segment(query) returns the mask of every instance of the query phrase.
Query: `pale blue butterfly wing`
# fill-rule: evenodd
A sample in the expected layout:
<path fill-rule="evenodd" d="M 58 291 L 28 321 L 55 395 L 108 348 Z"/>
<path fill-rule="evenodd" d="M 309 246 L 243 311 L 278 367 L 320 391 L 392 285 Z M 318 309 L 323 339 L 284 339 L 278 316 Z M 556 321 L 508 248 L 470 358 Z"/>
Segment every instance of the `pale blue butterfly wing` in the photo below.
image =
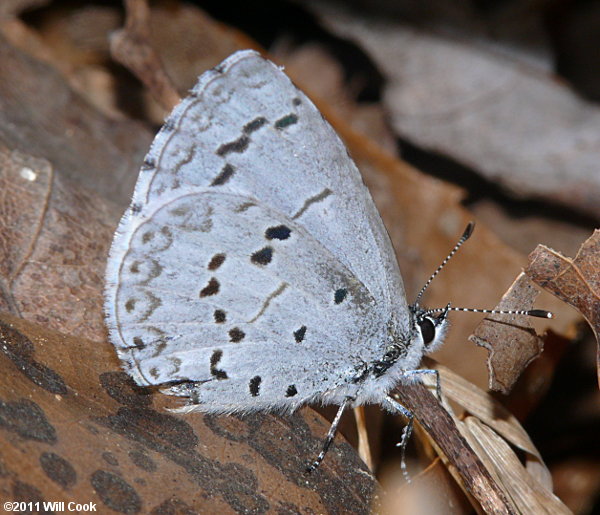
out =
<path fill-rule="evenodd" d="M 361 402 L 380 400 L 405 369 L 415 368 L 423 351 L 410 343 L 411 322 L 397 263 L 384 226 L 357 169 L 337 135 L 306 96 L 296 88 L 279 68 L 252 51 L 241 51 L 201 76 L 192 93 L 175 108 L 156 138 L 143 164 L 131 206 L 121 221 L 112 246 L 107 271 L 106 308 L 110 336 L 126 369 L 139 385 L 173 385 L 167 392 L 191 397 L 191 409 L 216 412 L 250 411 L 264 409 L 291 410 L 308 401 L 339 403 L 349 395 Z M 405 352 L 392 373 L 367 377 L 367 368 L 382 358 L 391 344 L 399 342 Z"/>

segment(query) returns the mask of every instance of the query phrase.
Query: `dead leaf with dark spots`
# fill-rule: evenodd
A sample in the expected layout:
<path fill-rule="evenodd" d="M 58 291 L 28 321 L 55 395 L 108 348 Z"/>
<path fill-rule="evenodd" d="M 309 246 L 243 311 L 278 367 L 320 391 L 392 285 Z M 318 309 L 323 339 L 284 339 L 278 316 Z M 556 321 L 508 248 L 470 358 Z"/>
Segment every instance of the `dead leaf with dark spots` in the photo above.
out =
<path fill-rule="evenodd" d="M 290 417 L 256 414 L 244 417 L 169 413 L 166 408 L 173 399 L 147 388 L 140 388 L 123 372 L 111 346 L 68 336 L 2 313 L 0 317 L 0 420 L 0 444 L 4 469 L 0 475 L 0 491 L 8 493 L 14 501 L 23 492 L 35 493 L 39 499 L 49 501 L 96 502 L 98 506 L 126 513 L 149 513 L 154 509 L 171 502 L 205 513 L 244 512 L 267 513 L 284 504 L 292 511 L 312 510 L 316 513 L 334 513 L 342 505 L 352 513 L 369 513 L 375 482 L 352 448 L 339 436 L 326 460 L 315 475 L 307 476 L 302 472 L 320 447 L 329 424 L 312 410 L 305 409 Z"/>
<path fill-rule="evenodd" d="M 532 281 L 575 308 L 581 313 L 593 330 L 599 347 L 597 355 L 598 373 L 598 379 L 600 384 L 600 230 L 596 230 L 581 246 L 575 258 L 566 257 L 557 252 L 540 244 L 529 256 L 529 264 L 525 271 Z"/>
<path fill-rule="evenodd" d="M 530 322 L 529 317 L 524 315 L 493 314 L 488 316 L 477 327 L 469 339 L 478 345 L 488 350 L 489 388 L 507 394 L 529 363 L 543 352 L 543 339 L 538 336 Z M 534 302 L 539 293 L 528 280 L 524 273 L 520 273 L 494 310 L 529 310 L 533 309 Z"/>

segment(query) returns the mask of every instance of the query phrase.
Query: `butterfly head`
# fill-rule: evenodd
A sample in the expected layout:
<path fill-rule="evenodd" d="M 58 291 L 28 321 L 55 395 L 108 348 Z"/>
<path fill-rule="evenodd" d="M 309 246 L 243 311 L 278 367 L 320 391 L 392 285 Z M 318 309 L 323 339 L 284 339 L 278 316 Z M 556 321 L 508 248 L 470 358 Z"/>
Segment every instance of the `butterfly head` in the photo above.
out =
<path fill-rule="evenodd" d="M 409 307 L 413 324 L 413 332 L 414 338 L 421 340 L 422 344 L 423 353 L 428 354 L 438 349 L 444 341 L 449 325 L 449 321 L 447 315 L 450 309 L 450 305 L 440 313 L 436 314 L 429 310 L 422 308 L 416 303 Z"/>
<path fill-rule="evenodd" d="M 470 221 L 457 243 L 440 265 L 430 277 L 418 294 L 414 303 L 409 308 L 411 314 L 413 339 L 416 338 L 422 341 L 422 347 L 424 355 L 437 350 L 443 342 L 449 326 L 447 316 L 450 311 L 456 311 L 493 314 L 503 314 L 522 315 L 543 318 L 553 318 L 552 313 L 545 310 L 494 310 L 472 308 L 452 307 L 448 304 L 445 308 L 427 309 L 420 307 L 419 302 L 424 293 L 433 280 L 473 232 L 474 223 Z"/>

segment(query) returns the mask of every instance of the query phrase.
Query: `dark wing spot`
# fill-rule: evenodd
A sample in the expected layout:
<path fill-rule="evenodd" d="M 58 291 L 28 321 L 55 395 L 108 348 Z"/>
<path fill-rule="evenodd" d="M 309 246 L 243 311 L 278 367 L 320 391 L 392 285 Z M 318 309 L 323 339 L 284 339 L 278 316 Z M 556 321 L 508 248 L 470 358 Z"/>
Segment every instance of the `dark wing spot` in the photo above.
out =
<path fill-rule="evenodd" d="M 132 214 L 136 214 L 140 213 L 142 209 L 142 205 L 138 203 L 135 203 L 131 205 L 131 212 Z"/>
<path fill-rule="evenodd" d="M 239 213 L 247 211 L 250 208 L 256 206 L 256 204 L 252 202 L 244 202 L 234 208 L 234 212 Z"/>
<path fill-rule="evenodd" d="M 134 261 L 130 266 L 130 272 L 135 274 L 139 273 L 139 268 L 140 262 L 138 261 Z"/>
<path fill-rule="evenodd" d="M 300 98 L 296 97 L 292 100 L 292 103 L 294 106 L 298 106 L 302 103 Z"/>
<path fill-rule="evenodd" d="M 162 130 L 166 132 L 170 132 L 174 130 L 175 128 L 175 121 L 170 117 L 165 120 L 165 121 L 163 125 Z"/>
<path fill-rule="evenodd" d="M 273 249 L 267 246 L 260 250 L 252 254 L 251 260 L 254 264 L 261 265 L 266 265 L 271 262 L 273 253 Z"/>
<path fill-rule="evenodd" d="M 125 304 L 125 308 L 128 313 L 131 313 L 135 308 L 136 299 L 132 298 L 131 298 L 127 300 Z"/>
<path fill-rule="evenodd" d="M 252 396 L 258 396 L 259 394 L 260 385 L 262 380 L 260 376 L 255 376 L 250 380 L 249 387 L 250 392 Z"/>
<path fill-rule="evenodd" d="M 230 341 L 235 343 L 239 342 L 245 337 L 245 333 L 241 330 L 239 328 L 235 327 L 229 331 Z"/>
<path fill-rule="evenodd" d="M 219 253 L 214 255 L 208 265 L 208 270 L 214 271 L 215 270 L 219 268 L 223 263 L 225 261 L 226 255 L 222 253 Z"/>
<path fill-rule="evenodd" d="M 153 158 L 149 157 L 146 157 L 143 162 L 141 169 L 145 171 L 151 170 L 155 168 L 156 166 L 156 162 Z"/>
<path fill-rule="evenodd" d="M 220 285 L 216 278 L 212 277 L 209 281 L 207 285 L 202 289 L 200 293 L 200 297 L 212 296 L 218 293 L 220 288 Z"/>
<path fill-rule="evenodd" d="M 307 327 L 303 325 L 302 327 L 297 330 L 293 332 L 296 342 L 298 343 L 302 342 L 304 338 L 306 331 Z"/>
<path fill-rule="evenodd" d="M 243 135 L 238 139 L 228 143 L 223 144 L 217 149 L 216 154 L 220 156 L 224 156 L 229 153 L 235 152 L 240 153 L 244 152 L 250 143 L 250 139 L 247 135 Z"/>
<path fill-rule="evenodd" d="M 136 348 L 140 349 L 140 350 L 145 348 L 145 345 L 142 338 L 138 336 L 134 337 L 133 338 L 133 343 Z"/>
<path fill-rule="evenodd" d="M 267 122 L 266 118 L 262 117 L 258 117 L 244 126 L 243 131 L 244 133 L 249 134 L 257 130 L 267 123 Z"/>
<path fill-rule="evenodd" d="M 214 319 L 216 323 L 224 323 L 226 320 L 226 313 L 222 310 L 218 309 L 214 311 Z"/>
<path fill-rule="evenodd" d="M 292 384 L 288 386 L 285 396 L 288 397 L 292 397 L 296 395 L 298 393 L 297 390 L 296 386 Z"/>
<path fill-rule="evenodd" d="M 334 300 L 336 304 L 341 304 L 339 303 L 343 302 L 347 295 L 347 291 L 345 288 L 341 288 L 337 290 L 336 289 L 334 296 Z"/>
<path fill-rule="evenodd" d="M 274 125 L 276 129 L 281 130 L 285 128 L 298 122 L 298 117 L 295 113 L 291 113 L 276 121 Z"/>
<path fill-rule="evenodd" d="M 142 236 L 142 242 L 145 244 L 152 240 L 154 236 L 154 232 L 150 231 L 146 231 Z"/>
<path fill-rule="evenodd" d="M 225 164 L 225 165 L 219 174 L 215 178 L 211 183 L 210 186 L 219 186 L 225 184 L 233 175 L 235 171 L 235 167 L 230 164 Z"/>
<path fill-rule="evenodd" d="M 287 226 L 283 225 L 278 226 L 270 227 L 265 231 L 265 237 L 270 240 L 274 239 L 283 240 L 288 239 L 292 231 Z"/>
<path fill-rule="evenodd" d="M 212 375 L 218 379 L 227 379 L 228 377 L 226 372 L 217 368 L 217 365 L 222 357 L 223 353 L 221 350 L 215 350 L 211 356 L 210 361 L 210 371 Z"/>

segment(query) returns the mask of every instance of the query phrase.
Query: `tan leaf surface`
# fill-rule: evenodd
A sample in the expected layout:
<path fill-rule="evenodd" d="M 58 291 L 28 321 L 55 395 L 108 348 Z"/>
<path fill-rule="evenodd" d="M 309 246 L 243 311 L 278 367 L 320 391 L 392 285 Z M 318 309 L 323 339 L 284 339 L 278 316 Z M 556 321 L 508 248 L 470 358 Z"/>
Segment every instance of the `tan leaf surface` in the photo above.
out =
<path fill-rule="evenodd" d="M 509 445 L 491 429 L 474 417 L 467 417 L 464 424 L 468 430 L 463 433 L 471 445 L 478 450 L 478 455 L 484 462 L 504 491 L 509 496 L 520 513 L 570 514 L 571 512 L 548 488 L 540 484 L 523 466 Z"/>
<path fill-rule="evenodd" d="M 48 161 L 35 158 L 17 151 L 10 151 L 0 144 L 0 267 L 0 307 L 16 315 L 66 333 L 104 341 L 106 333 L 102 311 L 105 260 L 118 215 L 114 206 L 106 203 L 99 197 L 58 175 Z"/>
<path fill-rule="evenodd" d="M 395 18 L 358 13 L 346 5 L 312 1 L 308 3 L 324 25 L 341 37 L 351 39 L 368 53 L 388 79 L 385 100 L 397 133 L 420 147 L 449 157 L 481 174 L 489 180 L 503 185 L 518 197 L 537 197 L 561 204 L 600 218 L 600 176 L 597 172 L 597 164 L 600 160 L 600 109 L 592 102 L 585 101 L 551 73 L 511 54 L 509 49 L 499 53 L 496 46 L 479 38 L 459 37 L 426 27 L 416 27 Z"/>
<path fill-rule="evenodd" d="M 478 345 L 488 350 L 489 388 L 507 394 L 530 362 L 543 352 L 543 340 L 536 333 L 527 316 L 519 315 L 489 315 L 477 327 L 473 335 L 468 338 Z M 499 310 L 532 310 L 538 293 L 528 280 L 524 273 L 521 273 L 502 298 L 500 302 L 494 309 Z"/>
<path fill-rule="evenodd" d="M 18 149 L 25 153 L 46 159 L 64 176 L 84 184 L 90 189 L 124 206 L 128 203 L 135 180 L 134 176 L 151 140 L 151 133 L 140 124 L 130 120 L 120 121 L 110 120 L 93 108 L 69 87 L 64 77 L 53 68 L 28 56 L 14 47 L 0 34 L 0 142 L 10 149 Z"/>
<path fill-rule="evenodd" d="M 0 441 L 3 471 L 0 477 L 0 497 L 16 501 L 57 500 L 98 503 L 98 512 L 149 513 L 153 510 L 184 510 L 188 513 L 270 512 L 283 509 L 295 512 L 308 509 L 316 513 L 335 512 L 342 506 L 351 513 L 368 513 L 375 481 L 351 447 L 339 438 L 317 474 L 306 475 L 301 472 L 321 445 L 328 424 L 313 411 L 307 409 L 291 417 L 281 418 L 275 415 L 229 416 L 176 415 L 164 411 L 170 399 L 147 389 L 139 388 L 122 372 L 112 348 L 81 338 L 72 338 L 3 314 L 0 318 Z"/>
<path fill-rule="evenodd" d="M 596 230 L 581 246 L 575 258 L 566 257 L 557 252 L 542 245 L 538 246 L 529 256 L 529 264 L 525 271 L 532 281 L 575 308 L 584 316 L 594 332 L 598 346 L 598 378 L 600 384 L 600 230 Z"/>
<path fill-rule="evenodd" d="M 479 504 L 485 513 L 514 513 L 513 505 L 477 455 L 461 435 L 454 420 L 424 385 L 418 382 L 404 384 L 391 394 L 404 406 L 414 414 L 419 423 L 430 437 L 432 443 L 438 454 L 447 466 L 451 474 L 467 495 L 475 499 L 475 505 Z"/>

